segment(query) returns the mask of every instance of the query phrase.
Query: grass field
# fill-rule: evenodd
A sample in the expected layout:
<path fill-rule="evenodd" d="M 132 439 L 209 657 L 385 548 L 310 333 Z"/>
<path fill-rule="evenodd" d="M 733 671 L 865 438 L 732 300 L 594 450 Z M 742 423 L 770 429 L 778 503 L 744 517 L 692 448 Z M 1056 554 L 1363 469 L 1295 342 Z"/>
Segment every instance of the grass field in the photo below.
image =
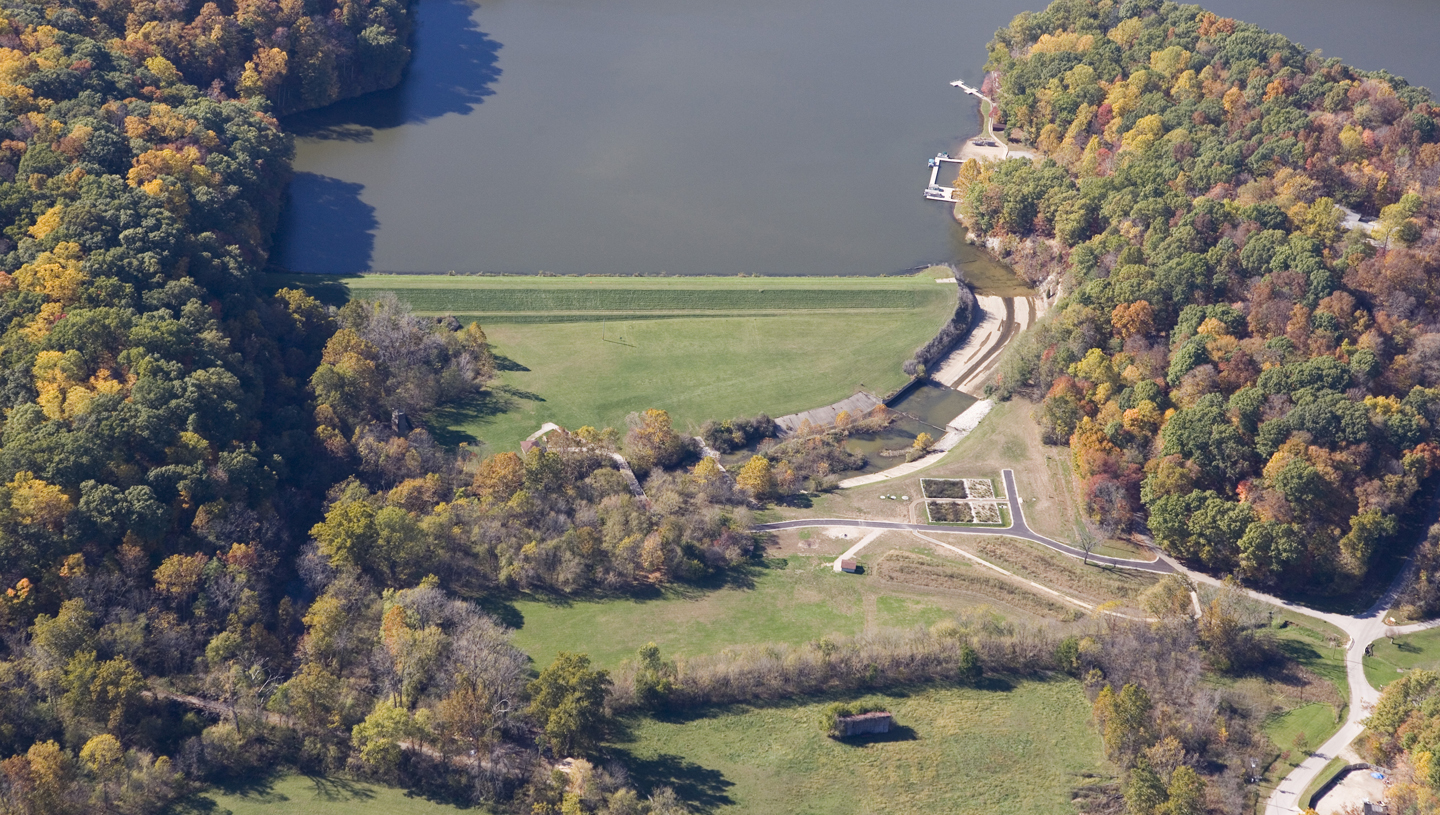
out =
<path fill-rule="evenodd" d="M 956 303 L 956 287 L 934 282 L 953 273 L 946 267 L 906 277 L 786 278 L 696 277 L 633 278 L 404 275 L 323 276 L 271 275 L 271 285 L 301 285 L 331 304 L 391 291 L 421 314 L 448 314 L 480 321 L 501 359 L 501 374 L 483 397 L 433 417 L 432 429 L 446 443 L 483 441 L 491 451 L 508 450 L 548 420 L 572 428 L 584 425 L 623 427 L 626 414 L 654 407 L 668 410 L 680 429 L 695 429 L 704 421 L 767 412 L 774 416 L 825 405 L 863 389 L 884 395 L 907 381 L 900 365 L 950 317 Z"/>
<path fill-rule="evenodd" d="M 1366 677 L 1374 687 L 1379 688 L 1400 677 L 1403 672 L 1416 669 L 1440 670 L 1440 627 L 1395 638 L 1393 646 L 1387 638 L 1377 639 L 1373 645 L 1373 656 L 1365 657 L 1363 661 Z"/>
<path fill-rule="evenodd" d="M 1268 719 L 1264 726 L 1265 733 L 1278 748 L 1290 752 L 1289 767 L 1297 766 L 1313 749 L 1318 747 L 1329 735 L 1338 729 L 1333 706 L 1322 703 L 1311 703 L 1284 712 Z"/>
<path fill-rule="evenodd" d="M 895 715 L 898 730 L 868 743 L 846 744 L 825 737 L 814 722 L 827 700 L 803 704 L 733 709 L 682 722 L 636 720 L 629 741 L 616 745 L 631 756 L 627 763 L 641 788 L 667 783 L 708 812 L 837 815 L 848 813 L 951 813 L 955 815 L 1069 815 L 1075 811 L 1069 795 L 1090 774 L 1108 775 L 1085 697 L 1076 681 L 1024 682 L 1007 689 L 931 687 L 904 694 L 863 697 L 882 704 Z"/>
<path fill-rule="evenodd" d="M 1329 624 L 1304 615 L 1286 611 L 1281 614 L 1290 624 L 1277 632 L 1279 645 L 1292 658 L 1302 666 L 1332 684 L 1337 698 L 1344 704 L 1348 704 L 1350 693 L 1344 657 L 1345 653 L 1344 643 L 1347 639 L 1343 632 Z"/>
<path fill-rule="evenodd" d="M 855 635 L 867 629 L 928 625 L 958 612 L 986 605 L 985 599 L 893 585 L 869 575 L 836 574 L 830 567 L 831 557 L 791 555 L 787 558 L 770 558 L 765 568 L 757 568 L 726 586 L 708 589 L 673 586 L 650 597 L 554 602 L 538 599 L 514 600 L 500 614 L 507 623 L 519 624 L 513 642 L 543 667 L 561 650 L 585 652 L 601 667 L 613 668 L 649 641 L 656 642 L 667 657 L 716 653 L 730 646 L 763 643 L 800 643 L 831 635 Z"/>
<path fill-rule="evenodd" d="M 259 782 L 243 789 L 213 790 L 199 795 L 177 811 L 186 815 L 204 813 L 208 815 L 350 815 L 447 815 L 464 812 L 473 815 L 488 815 L 489 809 L 471 808 L 461 809 L 450 805 L 433 802 L 399 789 L 329 777 L 315 777 L 296 774 L 288 774 Z"/>

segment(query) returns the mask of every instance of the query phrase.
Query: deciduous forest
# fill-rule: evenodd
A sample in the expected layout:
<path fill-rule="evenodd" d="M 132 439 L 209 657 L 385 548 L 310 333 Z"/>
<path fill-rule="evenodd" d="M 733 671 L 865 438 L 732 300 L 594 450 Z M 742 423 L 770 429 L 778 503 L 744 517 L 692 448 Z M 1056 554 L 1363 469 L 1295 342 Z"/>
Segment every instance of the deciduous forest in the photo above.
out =
<path fill-rule="evenodd" d="M 0 397 L 6 417 L 0 439 L 0 635 L 0 805 L 8 812 L 155 811 L 196 785 L 284 762 L 323 772 L 351 766 L 383 778 L 438 785 L 465 799 L 507 800 L 528 783 L 542 744 L 578 745 L 564 727 L 537 727 L 577 703 L 567 690 L 525 706 L 528 666 L 500 627 L 457 593 L 473 598 L 486 587 L 609 590 L 704 574 L 749 556 L 747 496 L 723 480 L 655 479 L 643 505 L 608 457 L 621 435 L 585 429 L 552 449 L 475 461 L 440 448 L 408 419 L 474 393 L 495 371 L 484 331 L 418 319 L 389 299 L 330 311 L 297 289 L 266 294 L 259 286 L 293 151 L 275 116 L 395 84 L 408 56 L 407 8 L 394 2 L 248 3 L 226 12 L 216 5 L 9 3 L 0 12 L 0 132 L 0 314 Z M 640 473 L 683 465 L 689 450 L 660 411 L 638 420 L 626 447 Z M 588 793 L 598 808 L 615 795 L 624 812 L 675 811 L 673 796 L 642 800 L 600 770 Z M 529 797 L 551 794 L 545 772 Z"/>
<path fill-rule="evenodd" d="M 1194 621 L 1189 588 L 1170 578 L 1145 595 L 1147 621 L 1100 618 L 1064 631 L 977 616 L 922 628 L 669 661 L 651 644 L 613 676 L 575 652 L 532 667 L 486 600 L 505 593 L 622 595 L 741 571 L 758 558 L 751 511 L 768 499 L 823 491 L 854 457 L 840 446 L 848 429 L 883 427 L 885 415 L 850 418 L 773 444 L 767 416 L 706 425 L 700 436 L 726 453 L 756 443 L 762 454 L 728 474 L 659 409 L 636 413 L 623 429 L 583 427 L 489 458 L 438 444 L 424 428 L 433 411 L 477 396 L 498 364 L 482 326 L 416 316 L 391 296 L 329 308 L 299 289 L 266 290 L 262 278 L 294 150 L 277 117 L 395 84 L 409 56 L 409 10 L 393 0 L 183 5 L 0 0 L 0 778 L 0 813 L 155 812 L 207 785 L 285 766 L 315 773 L 352 773 L 507 812 L 679 815 L 687 806 L 667 787 L 640 790 L 603 749 L 619 715 L 946 682 L 1068 673 L 1085 683 L 1106 750 L 1124 780 L 1094 787 L 1096 810 L 1172 814 L 1235 810 L 1245 796 L 1237 767 L 1264 747 L 1257 715 L 1196 678 L 1286 663 L 1225 591 Z M 1040 398 L 1047 435 L 1071 446 L 1091 513 L 1114 533 L 1146 522 L 1164 548 L 1184 559 L 1263 584 L 1342 591 L 1367 574 L 1440 457 L 1440 301 L 1432 291 L 1440 130 L 1427 93 L 1387 74 L 1359 72 L 1242 23 L 1156 0 L 1063 0 L 998 32 L 986 82 L 1005 130 L 1040 147 L 1041 160 L 965 166 L 963 218 L 1037 283 L 1049 279 L 1068 293 L 1004 364 L 999 393 Z M 1372 747 L 1391 756 L 1430 744 L 1406 735 L 1430 725 L 1396 707 Z M 1434 681 L 1418 674 L 1402 693 L 1428 696 Z M 1418 609 L 1436 601 L 1427 587 L 1411 598 Z"/>
<path fill-rule="evenodd" d="M 1038 14 L 1020 16 L 994 39 L 989 65 L 1001 126 L 1038 146 L 1042 158 L 965 168 L 963 219 L 1033 280 L 1061 286 L 1065 293 L 1048 320 L 1024 338 L 1001 374 L 999 393 L 1043 397 L 1042 422 L 1052 441 L 1069 443 L 1093 517 L 1111 532 L 1129 532 L 1142 518 L 1167 552 L 1219 573 L 1235 572 L 1264 586 L 1344 594 L 1366 576 L 1437 462 L 1436 429 L 1440 418 L 1434 206 L 1440 163 L 1440 126 L 1428 93 L 1384 72 L 1361 72 L 1244 23 L 1172 3 L 1063 1 Z"/>

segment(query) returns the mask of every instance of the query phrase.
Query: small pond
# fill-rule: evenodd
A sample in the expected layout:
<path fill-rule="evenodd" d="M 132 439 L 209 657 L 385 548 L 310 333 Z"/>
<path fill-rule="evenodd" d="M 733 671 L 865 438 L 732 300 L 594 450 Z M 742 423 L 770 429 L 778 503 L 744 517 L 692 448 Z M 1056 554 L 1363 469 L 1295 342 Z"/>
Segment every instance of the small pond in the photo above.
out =
<path fill-rule="evenodd" d="M 890 468 L 904 462 L 904 456 L 884 457 L 879 454 L 885 450 L 902 450 L 908 448 L 922 431 L 938 440 L 945 433 L 945 425 L 978 400 L 965 394 L 932 382 L 924 382 L 914 387 L 890 407 L 903 415 L 886 430 L 877 434 L 851 436 L 845 443 L 846 450 L 865 456 L 866 466 L 855 472 L 866 474 Z"/>

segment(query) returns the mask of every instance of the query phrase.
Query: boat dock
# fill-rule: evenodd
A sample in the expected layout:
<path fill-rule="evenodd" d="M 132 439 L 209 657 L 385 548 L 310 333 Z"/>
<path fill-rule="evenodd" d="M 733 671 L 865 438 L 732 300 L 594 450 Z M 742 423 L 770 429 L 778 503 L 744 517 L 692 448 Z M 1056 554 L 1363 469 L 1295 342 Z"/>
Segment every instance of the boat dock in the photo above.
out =
<path fill-rule="evenodd" d="M 955 202 L 954 196 L 955 188 L 942 186 L 938 182 L 939 173 L 944 163 L 964 164 L 964 159 L 950 157 L 948 153 L 942 152 L 929 161 L 931 172 L 929 182 L 924 192 L 925 199 L 933 200 Z"/>
<path fill-rule="evenodd" d="M 1013 150 L 1006 140 L 994 133 L 990 117 L 990 109 L 995 104 L 988 97 L 962 80 L 957 80 L 949 84 L 985 102 L 981 106 L 985 132 L 966 141 L 955 158 L 944 152 L 929 160 L 931 175 L 924 192 L 925 199 L 954 203 L 956 188 L 941 186 L 938 182 L 941 166 L 945 163 L 964 164 L 967 160 L 977 159 L 981 161 L 1002 161 L 1011 156 L 1033 158 L 1033 152 L 1026 150 Z"/>
<path fill-rule="evenodd" d="M 977 89 L 968 85 L 962 80 L 957 80 L 949 84 L 960 89 L 967 94 L 972 95 L 993 105 L 993 101 L 988 98 Z"/>

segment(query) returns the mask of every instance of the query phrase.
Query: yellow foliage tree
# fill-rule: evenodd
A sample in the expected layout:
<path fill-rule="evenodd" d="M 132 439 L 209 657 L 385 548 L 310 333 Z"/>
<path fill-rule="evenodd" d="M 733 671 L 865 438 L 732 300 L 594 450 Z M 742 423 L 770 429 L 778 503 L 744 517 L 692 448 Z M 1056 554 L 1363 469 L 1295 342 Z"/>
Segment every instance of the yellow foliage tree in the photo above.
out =
<path fill-rule="evenodd" d="M 481 463 L 473 482 L 473 490 L 478 497 L 501 502 L 508 501 L 524 484 L 525 471 L 523 460 L 515 452 L 504 452 L 493 456 Z"/>
<path fill-rule="evenodd" d="M 33 473 L 20 470 L 6 486 L 10 494 L 10 504 L 20 523 L 27 526 L 40 527 L 52 532 L 58 532 L 74 507 L 72 500 L 59 487 L 34 477 Z"/>
<path fill-rule="evenodd" d="M 1144 26 L 1143 20 L 1138 17 L 1132 17 L 1124 20 L 1110 29 L 1107 34 L 1108 38 L 1127 49 L 1135 42 Z"/>
<path fill-rule="evenodd" d="M 773 479 L 771 463 L 764 456 L 754 455 L 743 467 L 736 479 L 736 483 L 739 488 L 747 490 L 757 499 L 762 499 L 769 496 L 773 490 Z"/>
<path fill-rule="evenodd" d="M 1088 381 L 1095 385 L 1106 384 L 1113 385 L 1118 382 L 1118 377 L 1109 357 L 1100 348 L 1091 348 L 1084 358 L 1070 366 L 1069 373 L 1076 378 Z"/>
<path fill-rule="evenodd" d="M 164 86 L 174 85 L 182 81 L 182 76 L 175 66 L 165 57 L 157 55 L 145 60 L 145 67 L 159 79 Z"/>
<path fill-rule="evenodd" d="M 14 281 L 22 290 L 35 292 L 43 295 L 50 301 L 66 305 L 73 303 L 78 299 L 82 285 L 89 279 L 80 267 L 84 257 L 80 246 L 73 242 L 61 242 L 53 249 L 42 253 L 32 262 L 22 265 L 14 276 Z"/>
<path fill-rule="evenodd" d="M 219 178 L 203 164 L 204 160 L 198 148 L 194 146 L 187 146 L 178 152 L 167 147 L 147 151 L 136 158 L 126 178 L 131 187 L 143 187 L 163 176 L 170 176 L 178 180 L 186 181 L 193 186 L 213 186 Z"/>
<path fill-rule="evenodd" d="M 1150 53 L 1150 65 L 1152 70 L 1158 73 L 1168 81 L 1182 71 L 1189 62 L 1191 54 L 1179 46 L 1172 46 Z"/>
<path fill-rule="evenodd" d="M 692 471 L 692 475 L 696 482 L 703 485 L 712 483 L 721 477 L 722 473 L 719 465 L 714 458 L 705 455 L 695 466 Z"/>
<path fill-rule="evenodd" d="M 192 555 L 174 555 L 163 561 L 153 574 L 156 590 L 179 602 L 188 599 L 199 587 L 205 566 L 209 562 L 209 558 L 200 552 Z"/>
<path fill-rule="evenodd" d="M 57 203 L 38 218 L 35 224 L 30 227 L 28 231 L 31 236 L 37 240 L 42 240 L 60 226 L 61 218 L 65 208 L 63 203 Z"/>
<path fill-rule="evenodd" d="M 1158 113 L 1140 118 L 1133 128 L 1124 135 L 1123 142 L 1125 148 L 1139 151 L 1143 151 L 1155 143 L 1164 132 L 1163 118 Z"/>

